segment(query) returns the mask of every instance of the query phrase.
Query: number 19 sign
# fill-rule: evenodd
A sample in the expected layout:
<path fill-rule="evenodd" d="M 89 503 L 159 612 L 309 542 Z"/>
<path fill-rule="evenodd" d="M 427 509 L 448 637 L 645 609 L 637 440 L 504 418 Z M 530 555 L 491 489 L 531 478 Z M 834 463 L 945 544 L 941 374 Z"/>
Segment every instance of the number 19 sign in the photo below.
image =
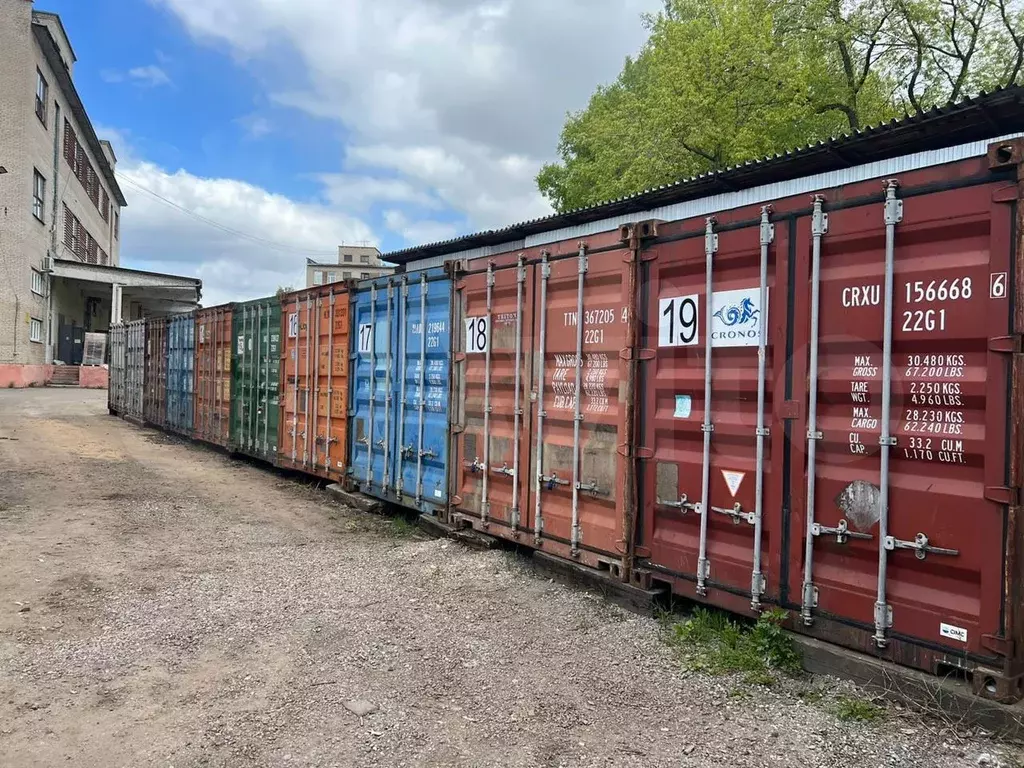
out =
<path fill-rule="evenodd" d="M 658 343 L 660 347 L 695 345 L 698 341 L 698 318 L 699 294 L 659 299 Z"/>

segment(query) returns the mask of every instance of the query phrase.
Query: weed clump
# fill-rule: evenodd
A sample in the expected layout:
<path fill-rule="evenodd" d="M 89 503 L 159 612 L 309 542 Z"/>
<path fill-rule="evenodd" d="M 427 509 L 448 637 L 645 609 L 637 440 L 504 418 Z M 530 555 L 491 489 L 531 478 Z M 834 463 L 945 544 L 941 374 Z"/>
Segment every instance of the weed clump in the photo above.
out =
<path fill-rule="evenodd" d="M 677 650 L 689 668 L 715 675 L 742 673 L 747 684 L 770 686 L 776 682 L 775 673 L 793 676 L 802 672 L 800 653 L 783 627 L 788 614 L 779 609 L 765 611 L 753 626 L 742 625 L 724 613 L 698 607 L 691 617 L 681 621 L 669 622 L 663 616 L 662 621 L 667 630 L 669 644 Z"/>

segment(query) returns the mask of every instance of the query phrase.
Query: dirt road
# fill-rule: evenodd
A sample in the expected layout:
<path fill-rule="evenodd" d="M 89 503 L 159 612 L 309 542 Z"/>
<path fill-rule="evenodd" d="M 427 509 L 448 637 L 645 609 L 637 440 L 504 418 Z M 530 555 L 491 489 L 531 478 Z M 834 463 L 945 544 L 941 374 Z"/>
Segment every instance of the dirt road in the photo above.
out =
<path fill-rule="evenodd" d="M 998 748 L 984 741 L 960 739 L 907 715 L 891 714 L 879 724 L 840 722 L 823 701 L 810 703 L 786 691 L 756 688 L 736 694 L 736 683 L 685 672 L 660 639 L 657 623 L 612 608 L 597 597 L 549 582 L 509 554 L 473 552 L 451 542 L 422 538 L 389 522 L 342 508 L 320 492 L 258 468 L 109 417 L 104 393 L 68 390 L 0 390 L 0 765 L 14 768 L 69 765 L 84 768 L 155 766 L 619 766 L 972 766 Z"/>

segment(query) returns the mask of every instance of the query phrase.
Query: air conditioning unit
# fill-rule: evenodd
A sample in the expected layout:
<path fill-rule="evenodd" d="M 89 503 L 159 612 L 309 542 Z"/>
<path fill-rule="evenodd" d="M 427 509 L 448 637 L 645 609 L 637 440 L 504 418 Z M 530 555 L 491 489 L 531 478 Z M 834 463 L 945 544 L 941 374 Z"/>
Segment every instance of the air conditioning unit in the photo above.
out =
<path fill-rule="evenodd" d="M 54 263 L 54 259 L 50 256 L 45 256 L 42 262 L 42 271 L 48 273 L 53 271 Z"/>

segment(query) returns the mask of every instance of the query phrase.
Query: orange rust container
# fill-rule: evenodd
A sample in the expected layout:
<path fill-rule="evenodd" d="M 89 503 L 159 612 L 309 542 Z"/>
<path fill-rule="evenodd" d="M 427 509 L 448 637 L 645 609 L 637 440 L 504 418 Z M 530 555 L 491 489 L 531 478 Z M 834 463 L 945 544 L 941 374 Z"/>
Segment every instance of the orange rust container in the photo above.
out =
<path fill-rule="evenodd" d="M 588 238 L 586 243 L 570 241 L 470 262 L 456 284 L 457 342 L 457 399 L 453 429 L 456 454 L 453 463 L 455 494 L 450 514 L 454 522 L 532 546 L 556 556 L 618 573 L 629 570 L 636 473 L 630 455 L 635 367 L 632 352 L 636 330 L 636 254 L 617 230 Z"/>
<path fill-rule="evenodd" d="M 199 440 L 227 448 L 230 437 L 232 342 L 232 324 L 233 304 L 227 304 L 198 310 L 195 314 L 196 334 L 194 437 Z"/>
<path fill-rule="evenodd" d="M 281 414 L 277 465 L 301 471 L 334 481 L 342 481 L 346 471 L 349 371 L 350 298 L 347 283 L 334 283 L 293 292 L 282 296 L 282 357 L 280 409 Z"/>

